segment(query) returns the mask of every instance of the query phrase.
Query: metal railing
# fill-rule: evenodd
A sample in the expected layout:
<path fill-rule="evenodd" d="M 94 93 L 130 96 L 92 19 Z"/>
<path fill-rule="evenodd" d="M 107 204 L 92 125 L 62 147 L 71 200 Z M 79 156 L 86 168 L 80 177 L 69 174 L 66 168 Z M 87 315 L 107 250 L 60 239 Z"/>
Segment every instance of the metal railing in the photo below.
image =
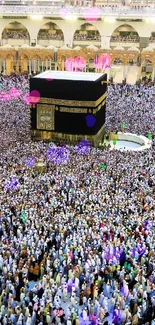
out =
<path fill-rule="evenodd" d="M 60 5 L 62 6 L 56 5 L 50 6 L 26 5 L 0 5 L 0 13 L 4 16 L 18 14 L 16 15 L 20 14 L 21 16 L 37 14 L 36 15 L 52 16 L 59 15 L 61 16 L 60 11 L 60 9 L 65 8 L 70 13 L 79 17 L 83 15 L 84 10 L 89 9 L 85 7 L 75 7 L 67 5 Z M 138 8 L 137 6 L 136 8 L 132 7 L 128 7 L 120 5 L 121 6 L 113 7 L 109 6 L 105 6 L 102 8 L 100 8 L 100 16 L 111 16 L 116 17 L 120 16 L 125 18 L 130 17 L 136 16 L 137 18 L 144 17 L 150 17 L 155 16 L 155 7 L 149 8 L 151 7 Z M 91 12 L 91 16 L 92 18 L 92 14 Z M 95 18 L 95 14 L 94 12 L 94 16 Z"/>

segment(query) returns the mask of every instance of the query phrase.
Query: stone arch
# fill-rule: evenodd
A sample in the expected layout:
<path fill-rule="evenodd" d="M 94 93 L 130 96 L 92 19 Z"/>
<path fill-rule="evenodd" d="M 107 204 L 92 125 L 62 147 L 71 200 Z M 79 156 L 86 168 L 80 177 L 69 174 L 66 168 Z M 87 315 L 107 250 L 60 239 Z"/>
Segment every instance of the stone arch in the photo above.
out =
<path fill-rule="evenodd" d="M 142 77 L 151 78 L 153 71 L 153 64 L 154 66 L 153 60 L 150 59 L 152 58 L 146 58 L 142 60 L 141 67 L 142 73 Z"/>
<path fill-rule="evenodd" d="M 4 43 L 3 45 L 7 44 L 7 43 L 11 45 L 20 45 L 27 43 L 29 46 L 30 40 L 30 33 L 27 27 L 21 22 L 16 20 L 11 20 L 13 21 L 8 22 L 8 24 L 3 28 L 1 36 L 2 42 Z M 21 44 L 20 44 L 20 40 L 22 40 Z M 9 43 L 8 41 L 9 39 Z M 19 44 L 17 44 L 18 42 Z"/>
<path fill-rule="evenodd" d="M 48 21 L 44 23 L 40 28 L 37 35 L 37 40 L 38 44 L 42 45 L 43 46 L 54 45 L 58 47 L 61 47 L 64 43 L 64 33 L 62 29 L 58 24 L 53 21 Z"/>
<path fill-rule="evenodd" d="M 31 59 L 34 60 L 42 60 L 42 57 L 38 54 L 34 53 L 31 55 Z"/>
<path fill-rule="evenodd" d="M 74 45 L 79 45 L 75 43 L 80 41 L 80 46 L 82 46 L 82 42 L 86 43 L 83 45 L 85 46 L 87 42 L 89 46 L 90 43 L 93 43 L 93 45 L 100 46 L 101 46 L 101 35 L 99 30 L 95 25 L 91 23 L 86 22 L 81 24 L 76 28 L 76 29 L 73 35 L 73 41 Z"/>
<path fill-rule="evenodd" d="M 153 66 L 153 60 L 150 59 L 152 58 L 145 58 L 144 60 L 143 58 L 141 65 L 143 66 L 147 64 L 152 64 Z"/>
<path fill-rule="evenodd" d="M 44 56 L 44 60 L 47 61 L 51 60 L 50 54 L 49 56 L 48 54 Z"/>
<path fill-rule="evenodd" d="M 124 62 L 124 61 L 121 55 L 118 54 L 118 55 L 112 58 L 112 64 L 114 65 L 118 65 L 118 67 L 121 63 L 123 66 Z"/>
<path fill-rule="evenodd" d="M 149 39 L 149 42 L 154 43 L 155 43 L 155 30 L 153 31 L 151 31 Z"/>
<path fill-rule="evenodd" d="M 114 42 L 119 43 L 125 43 L 125 42 L 129 43 L 133 42 L 134 43 L 139 43 L 139 34 L 135 28 L 135 27 L 130 24 L 128 24 L 124 23 L 116 27 L 111 34 L 110 39 L 110 44 Z"/>
<path fill-rule="evenodd" d="M 6 59 L 14 59 L 14 58 L 13 54 L 9 53 L 6 55 Z"/>
<path fill-rule="evenodd" d="M 111 25 L 110 31 L 111 29 L 110 34 L 110 38 L 116 30 L 125 25 L 126 26 L 127 26 L 131 28 L 132 28 L 137 32 L 138 36 L 140 36 L 140 32 L 139 32 L 138 28 L 136 28 L 135 24 L 130 22 L 131 23 L 126 22 L 128 23 L 124 22 L 126 23 L 119 23 L 115 24 L 115 27 L 112 27 Z"/>
<path fill-rule="evenodd" d="M 22 60 L 24 59 L 29 60 L 29 56 L 27 54 L 23 53 L 22 53 L 19 55 L 19 59 Z"/>
<path fill-rule="evenodd" d="M 138 58 L 136 57 L 129 57 L 127 61 L 127 65 L 132 65 L 137 64 L 137 62 Z"/>

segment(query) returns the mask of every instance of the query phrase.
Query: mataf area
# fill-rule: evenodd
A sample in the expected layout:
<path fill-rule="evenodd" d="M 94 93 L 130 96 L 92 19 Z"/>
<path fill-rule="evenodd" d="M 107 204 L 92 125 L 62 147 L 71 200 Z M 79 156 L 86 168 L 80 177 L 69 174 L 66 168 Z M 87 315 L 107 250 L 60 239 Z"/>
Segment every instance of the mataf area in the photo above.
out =
<path fill-rule="evenodd" d="M 64 142 L 31 141 L 31 121 L 29 103 L 26 99 L 29 91 L 29 79 L 24 76 L 1 77 L 0 124 L 0 238 L 1 242 L 0 253 L 0 324 L 48 325 L 59 324 L 70 325 L 74 324 L 107 325 L 117 324 L 128 325 L 138 324 L 153 325 L 155 317 L 154 302 L 155 290 L 154 286 L 155 276 L 154 254 L 155 180 L 154 150 L 155 116 L 155 92 L 153 83 L 134 85 L 108 85 L 107 92 L 105 127 L 106 133 L 114 131 L 115 136 L 120 131 L 123 123 L 124 132 L 145 136 L 152 133 L 152 144 L 149 149 L 141 151 L 129 151 L 111 150 L 107 147 L 95 148 L 83 138 L 75 145 L 69 145 Z M 37 164 L 41 161 L 45 168 L 39 169 Z"/>
<path fill-rule="evenodd" d="M 2 0 L 0 6 L 0 325 L 155 325 L 155 5 L 154 1 L 120 0 L 116 1 L 104 0 L 51 0 L 20 1 Z"/>

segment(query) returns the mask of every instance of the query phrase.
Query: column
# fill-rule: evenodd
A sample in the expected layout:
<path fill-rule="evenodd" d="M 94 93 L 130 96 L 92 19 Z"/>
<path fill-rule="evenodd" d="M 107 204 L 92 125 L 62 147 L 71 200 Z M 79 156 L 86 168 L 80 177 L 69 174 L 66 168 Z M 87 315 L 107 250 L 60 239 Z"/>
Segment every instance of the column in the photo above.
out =
<path fill-rule="evenodd" d="M 50 68 L 51 71 L 51 59 L 49 62 Z"/>
<path fill-rule="evenodd" d="M 4 60 L 3 62 L 3 72 L 4 76 L 6 72 L 6 64 Z"/>
<path fill-rule="evenodd" d="M 46 70 L 48 70 L 48 61 L 46 59 Z"/>
<path fill-rule="evenodd" d="M 40 62 L 38 58 L 37 63 L 37 69 L 39 73 L 40 71 Z"/>
<path fill-rule="evenodd" d="M 142 66 L 140 66 L 139 68 L 138 66 L 137 79 L 139 82 L 139 79 L 141 79 Z"/>
<path fill-rule="evenodd" d="M 31 61 L 29 59 L 29 73 L 31 76 Z"/>
<path fill-rule="evenodd" d="M 152 78 L 152 83 L 154 81 L 155 73 L 155 67 L 153 65 Z"/>
<path fill-rule="evenodd" d="M 23 58 L 21 61 L 21 72 L 28 72 L 28 63 L 26 58 Z"/>
<path fill-rule="evenodd" d="M 0 74 L 2 71 L 2 60 L 0 58 Z"/>
<path fill-rule="evenodd" d="M 110 65 L 109 72 L 109 79 L 111 79 L 112 75 L 112 67 Z"/>
<path fill-rule="evenodd" d="M 106 36 L 102 35 L 101 38 L 101 47 L 102 49 L 106 49 L 110 48 L 110 39 L 111 37 L 110 36 Z"/>
<path fill-rule="evenodd" d="M 127 66 L 123 65 L 123 80 L 125 80 L 126 76 L 126 67 Z"/>
<path fill-rule="evenodd" d="M 16 64 L 16 72 L 19 73 L 19 61 L 17 61 Z"/>
<path fill-rule="evenodd" d="M 43 71 L 44 68 L 44 62 L 42 60 L 42 73 L 44 70 Z"/>
<path fill-rule="evenodd" d="M 36 71 L 36 60 L 34 60 L 34 67 L 33 72 L 35 75 Z"/>
<path fill-rule="evenodd" d="M 12 70 L 12 64 L 11 59 L 7 59 L 6 62 L 6 74 L 9 75 L 11 74 Z"/>

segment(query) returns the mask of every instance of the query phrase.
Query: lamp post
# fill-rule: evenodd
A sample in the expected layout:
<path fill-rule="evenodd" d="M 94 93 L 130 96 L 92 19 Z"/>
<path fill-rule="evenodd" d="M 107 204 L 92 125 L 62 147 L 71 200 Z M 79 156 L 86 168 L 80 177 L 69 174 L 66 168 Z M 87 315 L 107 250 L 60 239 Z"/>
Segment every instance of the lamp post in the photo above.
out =
<path fill-rule="evenodd" d="M 150 143 L 150 139 L 152 139 L 152 134 L 149 130 L 147 137 L 148 135 L 148 140 L 149 138 L 148 143 L 149 145 Z"/>
<path fill-rule="evenodd" d="M 125 123 L 123 121 L 121 126 L 122 128 L 122 133 L 124 133 Z"/>
<path fill-rule="evenodd" d="M 115 149 L 115 148 L 117 141 L 116 139 L 113 139 L 114 151 Z"/>
<path fill-rule="evenodd" d="M 29 60 L 29 75 L 31 75 L 31 60 Z"/>

